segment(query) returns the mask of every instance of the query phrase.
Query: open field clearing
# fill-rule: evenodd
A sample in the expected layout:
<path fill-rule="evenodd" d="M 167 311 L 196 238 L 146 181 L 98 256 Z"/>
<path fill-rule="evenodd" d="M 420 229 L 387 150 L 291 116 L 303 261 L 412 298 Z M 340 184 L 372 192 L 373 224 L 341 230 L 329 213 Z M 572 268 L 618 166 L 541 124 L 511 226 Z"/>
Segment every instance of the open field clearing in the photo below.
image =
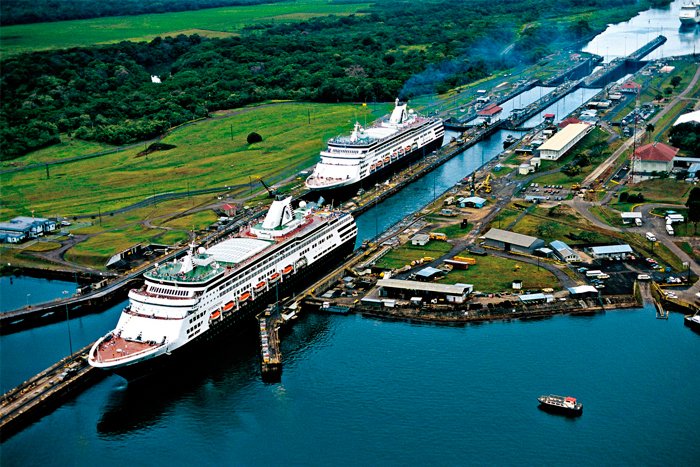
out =
<path fill-rule="evenodd" d="M 50 166 L 48 178 L 44 167 L 0 175 L 3 193 L 0 217 L 7 218 L 17 215 L 31 215 L 32 209 L 37 216 L 70 216 L 102 213 L 127 206 L 157 194 L 220 187 L 226 192 L 226 186 L 232 187 L 231 193 L 245 193 L 259 176 L 272 185 L 316 163 L 319 151 L 329 137 L 348 132 L 356 119 L 363 123 L 374 119 L 370 107 L 348 104 L 332 105 L 297 103 L 279 103 L 233 111 L 224 118 L 211 119 L 179 128 L 161 141 L 177 148 L 138 156 L 143 146 L 99 157 Z M 252 130 L 264 137 L 261 143 L 247 145 L 246 137 Z M 378 108 L 378 115 L 384 111 Z"/>
<path fill-rule="evenodd" d="M 227 7 L 169 13 L 114 17 L 8 26 L 0 28 L 0 35 L 2 39 L 2 53 L 6 56 L 16 53 L 113 43 L 124 41 L 149 41 L 158 36 L 169 36 L 198 34 L 207 37 L 224 37 L 234 35 L 247 26 L 264 23 L 279 22 L 296 22 L 319 16 L 356 14 L 370 3 L 333 3 L 327 0 L 306 0 L 295 2 L 248 6 Z"/>

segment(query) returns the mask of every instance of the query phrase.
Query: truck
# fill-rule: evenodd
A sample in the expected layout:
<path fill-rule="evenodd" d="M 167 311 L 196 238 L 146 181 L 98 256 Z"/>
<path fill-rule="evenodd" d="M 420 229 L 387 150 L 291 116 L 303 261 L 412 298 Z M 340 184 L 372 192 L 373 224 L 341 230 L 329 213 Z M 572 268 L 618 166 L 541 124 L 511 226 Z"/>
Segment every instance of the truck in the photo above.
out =
<path fill-rule="evenodd" d="M 601 270 L 589 270 L 585 272 L 586 276 L 587 277 L 591 278 L 593 277 L 597 277 L 604 274 Z"/>
<path fill-rule="evenodd" d="M 646 232 L 645 237 L 646 235 L 646 239 L 653 242 L 657 241 L 656 235 L 651 232 Z"/>
<path fill-rule="evenodd" d="M 432 240 L 447 241 L 447 236 L 445 233 L 439 232 L 430 232 L 428 237 Z"/>
<path fill-rule="evenodd" d="M 673 236 L 674 234 L 674 230 L 671 224 L 667 224 L 666 226 L 666 230 L 668 234 L 668 235 Z"/>
<path fill-rule="evenodd" d="M 642 226 L 642 219 L 640 218 L 635 218 L 635 222 L 634 220 L 636 226 Z"/>

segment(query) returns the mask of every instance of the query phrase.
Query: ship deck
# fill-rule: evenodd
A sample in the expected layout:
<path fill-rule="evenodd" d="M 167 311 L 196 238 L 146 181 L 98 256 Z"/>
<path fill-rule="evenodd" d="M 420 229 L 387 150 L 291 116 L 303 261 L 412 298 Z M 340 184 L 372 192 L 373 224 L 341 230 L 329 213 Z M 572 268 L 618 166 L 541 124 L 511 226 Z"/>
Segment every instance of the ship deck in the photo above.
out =
<path fill-rule="evenodd" d="M 124 338 L 120 336 L 112 336 L 110 340 L 105 340 L 99 344 L 95 356 L 97 362 L 104 363 L 117 361 L 128 357 L 132 357 L 163 345 L 165 344 L 152 341 L 137 341 Z"/>

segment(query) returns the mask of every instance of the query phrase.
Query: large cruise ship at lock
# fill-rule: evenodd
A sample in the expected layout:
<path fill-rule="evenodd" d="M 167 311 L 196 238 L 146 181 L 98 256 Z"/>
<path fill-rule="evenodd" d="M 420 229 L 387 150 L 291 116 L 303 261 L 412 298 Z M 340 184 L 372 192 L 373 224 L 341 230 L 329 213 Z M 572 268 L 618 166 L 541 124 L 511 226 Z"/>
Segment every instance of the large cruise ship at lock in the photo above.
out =
<path fill-rule="evenodd" d="M 207 248 L 190 246 L 188 253 L 181 259 L 158 265 L 144 274 L 145 285 L 129 292 L 129 304 L 122 312 L 115 329 L 97 341 L 89 352 L 89 364 L 95 367 L 114 371 L 129 380 L 138 378 L 162 363 L 213 338 L 225 330 L 238 327 L 274 300 L 276 295 L 289 291 L 303 279 L 311 277 L 352 252 L 357 234 L 356 223 L 350 214 L 327 210 L 316 211 L 301 201 L 297 209 L 292 209 L 292 198 L 274 200 L 263 222 L 245 228 L 237 235 Z"/>
<path fill-rule="evenodd" d="M 368 187 L 382 175 L 388 173 L 387 169 L 425 155 L 441 146 L 444 138 L 444 124 L 441 118 L 427 118 L 420 116 L 397 99 L 395 103 L 395 107 L 388 119 L 379 121 L 369 128 L 363 128 L 358 122 L 350 135 L 338 136 L 328 141 L 327 148 L 320 153 L 322 158 L 306 181 L 306 185 L 310 190 L 322 192 L 343 190 L 351 193 L 359 187 Z"/>

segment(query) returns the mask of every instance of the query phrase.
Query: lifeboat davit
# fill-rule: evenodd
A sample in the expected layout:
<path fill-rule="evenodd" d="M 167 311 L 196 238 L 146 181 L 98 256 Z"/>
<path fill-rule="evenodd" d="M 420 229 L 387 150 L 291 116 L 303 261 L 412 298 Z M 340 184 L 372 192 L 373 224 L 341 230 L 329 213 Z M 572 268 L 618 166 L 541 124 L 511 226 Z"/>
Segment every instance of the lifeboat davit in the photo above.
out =
<path fill-rule="evenodd" d="M 282 271 L 283 275 L 287 275 L 291 273 L 293 271 L 293 267 L 290 265 L 286 266 Z"/>
<path fill-rule="evenodd" d="M 276 282 L 279 280 L 280 276 L 280 274 L 276 272 L 270 276 L 269 281 L 271 284 Z"/>
<path fill-rule="evenodd" d="M 221 314 L 219 310 L 217 310 L 213 312 L 211 316 L 211 319 L 217 319 L 219 318 Z"/>
<path fill-rule="evenodd" d="M 246 292 L 241 295 L 239 300 L 240 302 L 244 302 L 248 300 L 251 296 L 250 292 Z"/>
<path fill-rule="evenodd" d="M 256 285 L 255 290 L 257 291 L 262 290 L 265 286 L 266 282 L 264 281 L 262 281 Z"/>
<path fill-rule="evenodd" d="M 230 311 L 234 306 L 234 302 L 232 301 L 230 301 L 224 306 L 223 311 Z"/>

